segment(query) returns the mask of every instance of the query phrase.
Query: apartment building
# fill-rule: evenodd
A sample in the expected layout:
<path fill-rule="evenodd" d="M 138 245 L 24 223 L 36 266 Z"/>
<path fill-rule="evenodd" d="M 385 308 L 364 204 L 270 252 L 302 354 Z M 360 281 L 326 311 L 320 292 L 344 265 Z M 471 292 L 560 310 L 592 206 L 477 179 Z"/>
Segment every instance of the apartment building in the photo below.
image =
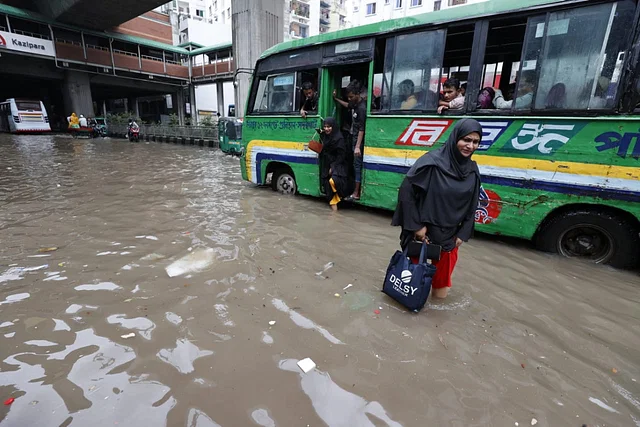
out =
<path fill-rule="evenodd" d="M 203 45 L 211 45 L 227 43 L 231 43 L 231 0 L 174 0 L 156 9 L 158 11 L 169 15 L 172 23 L 174 44 L 178 45 L 189 43 L 195 43 Z"/>
<path fill-rule="evenodd" d="M 351 22 L 352 26 L 359 26 L 382 21 L 425 13 L 472 3 L 476 3 L 489 0 L 352 0 L 352 13 Z"/>

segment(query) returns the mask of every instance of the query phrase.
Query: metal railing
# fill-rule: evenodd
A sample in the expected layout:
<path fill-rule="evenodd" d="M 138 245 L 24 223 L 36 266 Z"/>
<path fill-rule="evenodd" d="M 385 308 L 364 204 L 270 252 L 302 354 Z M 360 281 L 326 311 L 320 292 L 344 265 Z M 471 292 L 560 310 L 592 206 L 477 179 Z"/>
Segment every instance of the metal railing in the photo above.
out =
<path fill-rule="evenodd" d="M 197 140 L 203 139 L 218 142 L 218 130 L 217 125 L 211 126 L 177 126 L 157 124 L 144 124 L 140 126 L 140 135 L 144 138 L 148 136 L 175 138 L 183 138 L 188 139 L 193 138 Z M 113 135 L 125 135 L 128 130 L 128 124 L 108 124 L 109 133 Z"/>
<path fill-rule="evenodd" d="M 31 37 L 38 38 L 46 40 L 51 40 L 51 38 L 49 35 L 45 35 L 21 30 L 13 29 L 13 33 Z"/>

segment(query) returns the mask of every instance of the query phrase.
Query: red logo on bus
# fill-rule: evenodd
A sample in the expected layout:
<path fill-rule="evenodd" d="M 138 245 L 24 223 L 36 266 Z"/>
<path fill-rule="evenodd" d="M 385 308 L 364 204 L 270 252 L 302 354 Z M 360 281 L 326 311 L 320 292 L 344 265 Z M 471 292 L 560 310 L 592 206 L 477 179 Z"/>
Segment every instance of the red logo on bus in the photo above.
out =
<path fill-rule="evenodd" d="M 6 45 L 6 40 L 1 36 L 3 35 L 0 35 L 0 47 L 6 47 L 7 43 Z"/>
<path fill-rule="evenodd" d="M 432 147 L 446 131 L 454 120 L 414 119 L 400 136 L 395 143 L 397 145 L 406 145 L 413 146 Z"/>
<path fill-rule="evenodd" d="M 495 221 L 500 215 L 502 208 L 502 202 L 500 197 L 494 191 L 486 190 L 481 186 L 479 196 L 479 200 L 475 216 L 475 222 L 482 224 L 489 224 Z"/>

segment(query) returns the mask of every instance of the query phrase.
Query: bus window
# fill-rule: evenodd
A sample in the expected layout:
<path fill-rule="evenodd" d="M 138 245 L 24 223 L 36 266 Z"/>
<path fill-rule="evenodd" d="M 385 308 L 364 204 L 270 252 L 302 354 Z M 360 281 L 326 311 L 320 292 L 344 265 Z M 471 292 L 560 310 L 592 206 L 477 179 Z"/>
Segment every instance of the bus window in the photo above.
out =
<path fill-rule="evenodd" d="M 253 109 L 253 112 L 266 113 L 291 113 L 296 111 L 295 105 L 296 83 L 297 78 L 296 73 L 287 73 L 283 74 L 271 75 L 260 79 Z"/>
<path fill-rule="evenodd" d="M 515 84 L 520 64 L 527 27 L 527 17 L 514 17 L 504 19 L 492 20 L 489 24 L 483 66 L 481 73 L 477 103 L 477 108 L 481 110 L 490 110 L 496 108 L 496 101 L 500 108 L 511 108 L 515 90 Z"/>
<path fill-rule="evenodd" d="M 386 49 L 383 78 L 381 107 L 385 110 L 436 110 L 438 99 L 438 78 L 443 58 L 445 30 L 436 30 L 403 35 L 388 39 Z M 434 70 L 438 71 L 434 80 Z"/>
<path fill-rule="evenodd" d="M 527 31 L 527 45 L 526 56 L 523 60 L 518 85 L 518 97 L 528 90 L 535 90 L 535 109 L 557 109 L 576 110 L 613 108 L 615 101 L 624 58 L 623 53 L 628 30 L 632 26 L 635 7 L 634 1 L 618 1 L 620 2 L 594 5 L 569 10 L 550 13 L 546 22 L 532 20 Z"/>
<path fill-rule="evenodd" d="M 371 111 L 380 111 L 382 108 L 382 101 L 381 101 L 383 92 L 385 93 L 389 93 L 388 83 L 390 80 L 390 72 L 388 76 L 384 74 L 384 69 L 387 40 L 385 39 L 378 39 L 375 44 L 374 59 L 374 65 L 373 86 L 371 104 Z M 393 56 L 391 56 L 390 61 L 393 61 Z"/>
<path fill-rule="evenodd" d="M 317 68 L 308 70 L 300 71 L 299 70 L 297 78 L 298 86 L 296 103 L 298 111 L 302 112 L 302 110 L 311 115 L 318 113 L 319 76 L 319 72 Z"/>
<path fill-rule="evenodd" d="M 438 111 L 441 112 L 447 111 L 458 115 L 464 108 L 465 101 L 464 92 L 469 75 L 472 50 L 474 35 L 474 25 L 456 25 L 450 27 L 447 32 L 444 54 L 442 73 L 439 81 L 442 86 L 442 92 L 439 96 L 438 104 L 439 106 Z M 445 83 L 456 89 L 453 90 L 449 89 L 445 90 Z"/>
<path fill-rule="evenodd" d="M 39 101 L 34 101 L 16 100 L 16 105 L 18 110 L 21 111 L 41 111 L 41 106 Z"/>

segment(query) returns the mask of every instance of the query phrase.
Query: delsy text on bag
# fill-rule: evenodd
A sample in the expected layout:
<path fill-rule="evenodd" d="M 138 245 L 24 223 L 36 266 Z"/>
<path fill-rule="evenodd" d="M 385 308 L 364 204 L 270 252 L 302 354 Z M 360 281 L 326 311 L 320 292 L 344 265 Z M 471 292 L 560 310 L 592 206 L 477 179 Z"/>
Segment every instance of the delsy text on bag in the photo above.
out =
<path fill-rule="evenodd" d="M 405 274 L 408 270 L 402 272 L 403 279 L 398 278 L 393 274 L 390 275 L 389 280 L 393 285 L 394 290 L 395 290 L 404 296 L 413 295 L 419 289 L 403 283 L 404 281 L 409 282 L 411 281 L 411 273 L 407 277 Z"/>

